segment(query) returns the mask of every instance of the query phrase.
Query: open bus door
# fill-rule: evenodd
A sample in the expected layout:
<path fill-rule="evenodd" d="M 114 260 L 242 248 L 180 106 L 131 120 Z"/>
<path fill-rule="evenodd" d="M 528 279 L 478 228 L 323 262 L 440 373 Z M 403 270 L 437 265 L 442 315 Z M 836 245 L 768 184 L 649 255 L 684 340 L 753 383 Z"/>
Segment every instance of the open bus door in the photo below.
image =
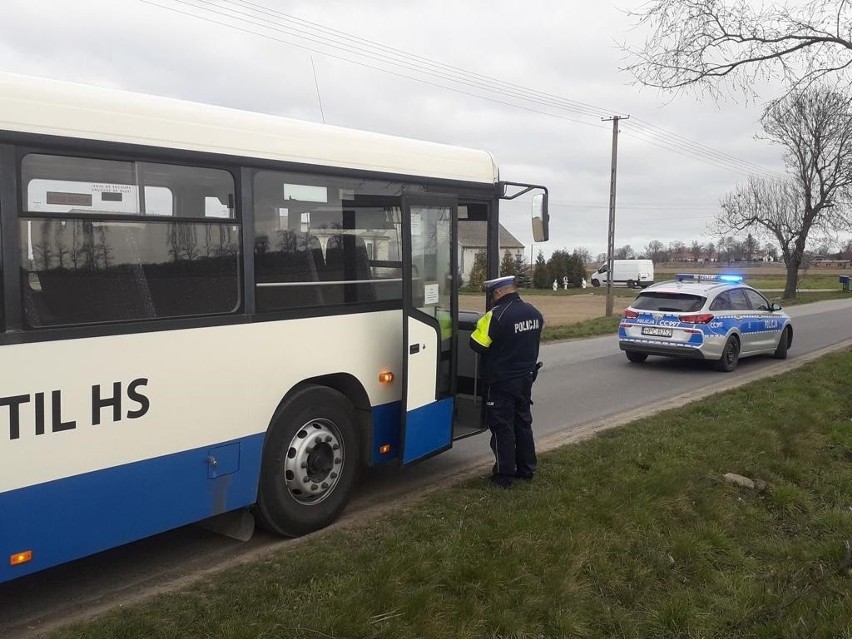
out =
<path fill-rule="evenodd" d="M 434 195 L 414 195 L 403 198 L 403 339 L 402 464 L 431 456 L 452 446 L 456 364 L 458 309 L 456 274 L 457 270 L 457 201 L 455 197 Z"/>

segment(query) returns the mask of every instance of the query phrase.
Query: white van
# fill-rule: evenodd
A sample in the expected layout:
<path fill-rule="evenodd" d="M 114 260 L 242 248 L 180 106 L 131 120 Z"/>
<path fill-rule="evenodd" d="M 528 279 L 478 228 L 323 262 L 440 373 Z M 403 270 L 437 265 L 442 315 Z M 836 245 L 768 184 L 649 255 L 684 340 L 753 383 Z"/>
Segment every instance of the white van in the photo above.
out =
<path fill-rule="evenodd" d="M 613 286 L 626 286 L 630 288 L 639 287 L 643 288 L 654 283 L 654 265 L 651 259 L 635 259 L 633 260 L 613 260 L 613 277 L 612 282 Z M 596 287 L 606 284 L 608 279 L 607 264 L 603 263 L 591 276 L 591 284 Z"/>

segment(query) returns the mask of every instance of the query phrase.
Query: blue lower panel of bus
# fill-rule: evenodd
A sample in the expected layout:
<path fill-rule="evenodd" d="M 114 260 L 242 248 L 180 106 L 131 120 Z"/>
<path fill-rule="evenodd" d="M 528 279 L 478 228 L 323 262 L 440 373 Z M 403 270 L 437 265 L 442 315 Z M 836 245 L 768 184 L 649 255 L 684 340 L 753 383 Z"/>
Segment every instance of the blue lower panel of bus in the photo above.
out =
<path fill-rule="evenodd" d="M 453 398 L 449 397 L 407 412 L 406 418 L 403 463 L 408 463 L 446 449 L 450 447 L 452 442 L 453 414 Z"/>
<path fill-rule="evenodd" d="M 449 448 L 452 440 L 453 414 L 453 398 L 446 398 L 409 412 L 406 417 L 404 450 L 402 450 L 401 425 L 402 403 L 398 402 L 373 407 L 373 428 L 370 464 L 377 465 L 400 459 L 405 464 Z M 386 452 L 382 453 L 382 447 L 387 447 Z"/>
<path fill-rule="evenodd" d="M 370 464 L 375 465 L 383 464 L 399 458 L 400 454 L 401 424 L 401 416 L 402 406 L 401 402 L 392 402 L 392 403 L 376 406 L 372 408 L 373 427 Z M 386 452 L 382 452 L 383 445 L 387 447 Z"/>
<path fill-rule="evenodd" d="M 0 583 L 78 558 L 255 503 L 264 437 L 262 433 L 250 437 L 71 477 L 4 493 L 0 501 Z M 10 555 L 32 551 L 32 561 L 10 567 Z"/>

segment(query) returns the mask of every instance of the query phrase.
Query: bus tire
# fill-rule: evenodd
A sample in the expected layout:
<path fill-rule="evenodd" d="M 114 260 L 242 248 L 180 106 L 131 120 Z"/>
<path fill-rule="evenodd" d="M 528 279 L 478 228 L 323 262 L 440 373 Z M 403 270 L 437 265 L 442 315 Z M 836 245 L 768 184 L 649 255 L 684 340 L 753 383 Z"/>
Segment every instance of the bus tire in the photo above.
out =
<path fill-rule="evenodd" d="M 336 390 L 319 386 L 308 386 L 295 393 L 279 411 L 268 433 L 263 449 L 255 514 L 260 525 L 271 532 L 285 536 L 300 536 L 327 526 L 335 520 L 346 505 L 356 482 L 360 467 L 360 450 L 357 433 L 355 409 L 346 397 Z"/>

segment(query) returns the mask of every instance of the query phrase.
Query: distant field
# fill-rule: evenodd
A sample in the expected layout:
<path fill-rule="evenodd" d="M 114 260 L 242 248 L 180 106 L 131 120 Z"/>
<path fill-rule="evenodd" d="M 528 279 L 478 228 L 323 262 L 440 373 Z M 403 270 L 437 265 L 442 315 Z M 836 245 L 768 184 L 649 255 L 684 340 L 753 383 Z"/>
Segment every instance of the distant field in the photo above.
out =
<path fill-rule="evenodd" d="M 705 273 L 724 272 L 743 272 L 764 274 L 769 273 L 785 273 L 785 265 L 780 262 L 741 262 L 729 265 L 727 264 L 703 265 L 688 263 L 674 263 L 656 264 L 654 269 L 658 272 L 701 272 Z M 847 272 L 851 269 L 845 269 L 834 267 L 814 266 L 807 269 L 800 269 L 800 273 L 806 273 L 821 272 L 830 274 Z"/>
<path fill-rule="evenodd" d="M 520 294 L 537 307 L 544 317 L 546 325 L 553 326 L 571 324 L 590 319 L 605 316 L 606 295 L 598 295 L 591 293 L 585 294 L 539 295 L 532 291 L 522 290 Z M 469 310 L 484 311 L 484 296 L 468 296 L 460 296 L 459 308 Z M 632 291 L 630 295 L 617 298 L 614 305 L 614 312 L 619 315 L 636 293 Z"/>
<path fill-rule="evenodd" d="M 775 263 L 759 263 L 753 264 L 745 263 L 740 265 L 709 267 L 699 267 L 687 264 L 678 266 L 670 265 L 655 268 L 656 280 L 673 279 L 677 273 L 700 273 L 705 274 L 724 273 L 739 274 L 743 275 L 745 283 L 758 289 L 784 289 L 786 281 L 786 271 L 783 264 Z M 820 267 L 799 270 L 798 290 L 817 289 L 839 289 L 840 285 L 838 275 L 852 275 L 852 270 L 848 269 Z"/>

